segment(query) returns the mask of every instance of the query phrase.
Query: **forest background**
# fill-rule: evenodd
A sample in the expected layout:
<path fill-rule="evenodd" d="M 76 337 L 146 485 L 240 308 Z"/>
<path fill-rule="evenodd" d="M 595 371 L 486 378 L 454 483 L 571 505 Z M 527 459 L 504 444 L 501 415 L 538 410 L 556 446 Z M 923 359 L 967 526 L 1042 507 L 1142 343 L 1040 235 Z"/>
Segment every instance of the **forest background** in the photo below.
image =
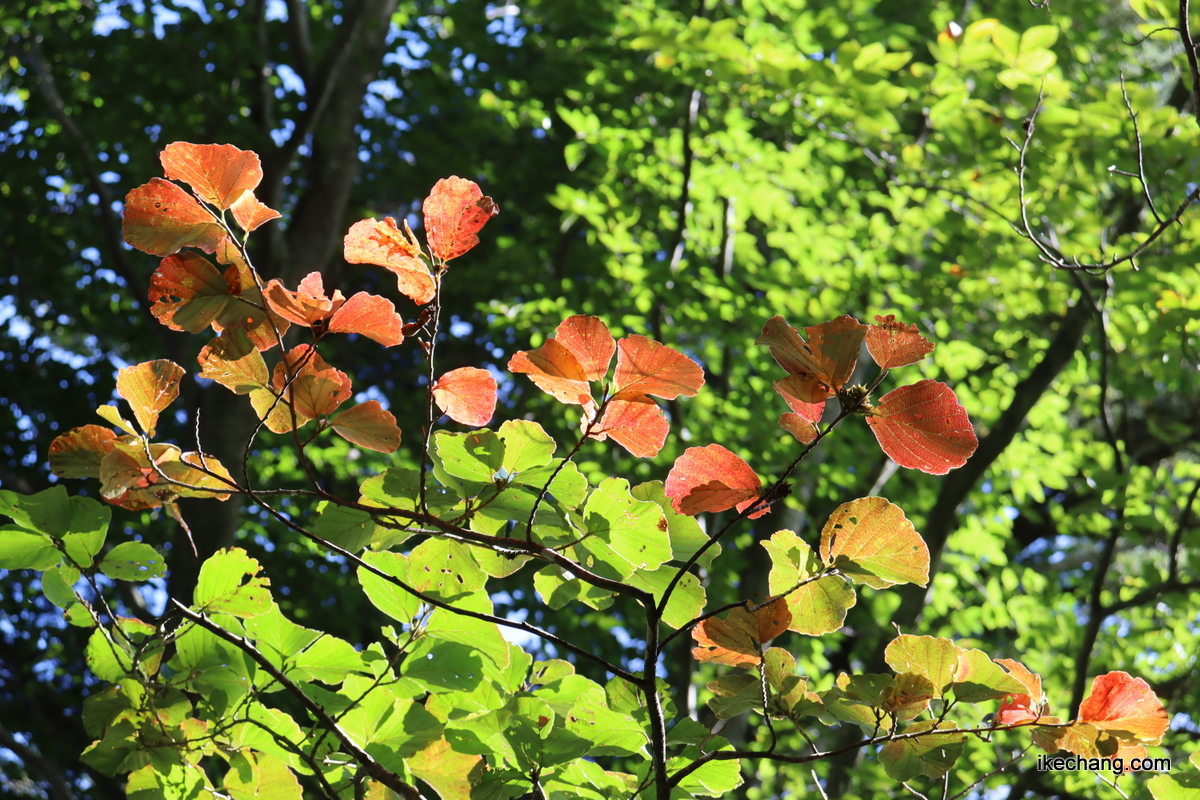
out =
<path fill-rule="evenodd" d="M 656 460 L 595 446 L 582 451 L 584 473 L 657 480 L 689 443 L 723 442 L 767 478 L 791 460 L 796 443 L 777 426 L 770 357 L 752 339 L 772 314 L 803 327 L 838 316 L 897 313 L 939 342 L 933 358 L 910 370 L 953 384 L 982 442 L 967 466 L 942 478 L 894 468 L 862 429 L 840 430 L 796 473 L 791 499 L 739 531 L 706 583 L 712 604 L 765 593 L 767 558 L 754 543 L 783 527 L 811 535 L 846 498 L 877 493 L 900 501 L 933 551 L 930 588 L 864 594 L 837 635 L 793 642 L 805 673 L 817 676 L 871 664 L 894 630 L 950 637 L 1039 671 L 1056 709 L 1076 709 L 1093 674 L 1119 669 L 1146 678 L 1173 717 L 1161 751 L 1183 763 L 1200 738 L 1200 519 L 1198 511 L 1200 273 L 1196 270 L 1197 74 L 1185 5 L 1064 0 L 1053 4 L 843 0 L 836 3 L 537 0 L 515 4 L 391 0 L 144 3 L 50 0 L 0 10 L 5 46 L 0 93 L 0 487 L 27 494 L 53 485 L 45 460 L 50 441 L 112 398 L 117 368 L 158 357 L 189 363 L 199 344 L 156 323 L 143 300 L 155 261 L 121 242 L 120 198 L 159 172 L 158 154 L 169 141 L 228 142 L 262 154 L 266 176 L 258 196 L 286 218 L 257 237 L 256 265 L 289 286 L 315 269 L 333 286 L 398 297 L 379 272 L 344 265 L 339 250 L 347 226 L 365 216 L 411 217 L 436 179 L 453 173 L 476 180 L 502 209 L 442 300 L 451 317 L 440 353 L 444 367 L 491 366 L 501 378 L 500 420 L 533 414 L 563 441 L 572 433 L 557 405 L 503 372 L 510 353 L 534 345 L 570 313 L 598 314 L 619 334 L 641 333 L 685 350 L 705 366 L 708 385 L 692 402 L 668 404 L 674 434 Z M 62 798 L 124 796 L 121 783 L 81 766 L 80 703 L 92 684 L 83 661 L 85 631 L 67 626 L 29 573 L 11 571 L 0 585 L 0 762 L 7 788 Z M 368 638 L 380 620 L 337 563 L 235 502 L 182 504 L 202 554 L 236 543 L 266 565 L 287 616 L 355 642 Z M 403 431 L 418 431 L 424 404 L 398 401 L 424 374 L 417 352 L 366 347 L 342 342 L 336 356 L 367 399 L 388 399 Z M 230 394 L 188 382 L 182 412 L 161 422 L 182 442 L 199 435 L 205 451 L 235 462 L 255 420 Z M 622 662 L 635 635 L 611 612 L 557 614 L 516 594 L 494 597 L 498 614 L 516 613 Z M 117 529 L 163 549 L 172 593 L 189 595 L 198 564 L 168 514 L 116 510 Z M 1119 796 L 1089 773 L 1020 773 L 990 779 L 1016 796 Z M 894 796 L 878 762 L 861 754 L 816 765 L 831 795 Z M 322 449 L 315 465 L 325 486 L 350 493 L 386 460 L 341 442 Z M 667 676 L 699 719 L 707 720 L 697 666 L 681 636 Z M 287 451 L 261 447 L 252 455 L 264 481 L 296 482 L 300 468 Z M 956 779 L 970 785 L 1010 755 L 979 745 L 957 764 Z M 795 775 L 766 764 L 737 791 L 744 797 L 775 797 Z M 124 587 L 121 604 L 131 615 L 160 613 L 163 593 Z M 735 742 L 759 735 L 741 716 L 723 734 Z M 1143 779 L 1124 777 L 1123 791 L 1145 794 Z"/>

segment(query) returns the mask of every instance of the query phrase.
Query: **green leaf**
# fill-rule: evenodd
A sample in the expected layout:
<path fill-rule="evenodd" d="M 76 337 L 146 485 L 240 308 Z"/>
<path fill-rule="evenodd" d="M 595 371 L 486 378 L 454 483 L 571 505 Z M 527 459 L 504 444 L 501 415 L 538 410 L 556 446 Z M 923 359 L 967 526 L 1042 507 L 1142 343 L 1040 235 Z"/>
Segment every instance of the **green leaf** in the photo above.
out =
<path fill-rule="evenodd" d="M 499 430 L 498 435 L 503 444 L 503 454 L 501 466 L 510 476 L 549 464 L 557 445 L 551 436 L 536 422 L 523 420 L 511 420 L 503 423 Z"/>
<path fill-rule="evenodd" d="M 880 750 L 879 759 L 888 775 L 895 780 L 904 782 L 920 776 L 938 778 L 946 774 L 962 753 L 966 734 L 956 733 L 934 733 L 916 738 L 890 741 Z M 926 721 L 912 725 L 900 732 L 904 734 L 928 731 L 954 729 L 955 723 L 948 721 Z"/>
<path fill-rule="evenodd" d="M 411 700 L 394 698 L 387 692 L 376 691 L 367 693 L 341 717 L 340 725 L 353 741 L 393 771 L 404 771 L 403 758 L 410 757 L 441 737 L 443 726 L 433 715 Z"/>
<path fill-rule="evenodd" d="M 554 609 L 560 609 L 570 602 L 578 601 L 598 610 L 602 610 L 611 606 L 614 596 L 612 592 L 592 585 L 567 574 L 562 568 L 556 565 L 547 565 L 534 573 L 534 587 L 543 603 Z"/>
<path fill-rule="evenodd" d="M 269 610 L 273 603 L 269 588 L 270 583 L 267 578 L 258 576 L 262 566 L 239 547 L 219 551 L 204 562 L 201 568 L 194 596 L 194 607 L 198 610 L 209 613 L 227 613 L 237 617 L 251 617 Z"/>
<path fill-rule="evenodd" d="M 90 636 L 86 650 L 86 656 L 89 669 L 102 680 L 116 682 L 134 674 L 135 667 L 140 665 L 147 676 L 155 674 L 161 661 L 162 647 L 161 641 L 156 638 L 157 632 L 153 626 L 135 619 L 121 618 L 113 629 L 97 629 Z"/>
<path fill-rule="evenodd" d="M 370 514 L 362 510 L 334 504 L 328 504 L 321 510 L 315 525 L 314 534 L 352 553 L 357 553 L 371 541 L 375 531 L 375 524 Z"/>
<path fill-rule="evenodd" d="M 792 531 L 785 530 L 774 533 L 770 540 L 762 542 L 770 557 L 772 566 L 769 577 L 769 590 L 773 596 L 787 592 L 786 602 L 793 617 L 788 629 L 804 634 L 816 636 L 836 630 L 844 623 L 847 610 L 856 603 L 856 595 L 845 579 L 835 575 L 828 575 L 811 580 L 825 569 L 811 548 Z"/>
<path fill-rule="evenodd" d="M 62 555 L 51 538 L 46 534 L 32 532 L 24 528 L 13 525 L 0 526 L 0 568 L 12 570 L 17 569 L 30 569 L 45 570 L 58 564 Z"/>
<path fill-rule="evenodd" d="M 673 560 L 683 562 L 691 558 L 709 539 L 695 517 L 683 515 L 675 511 L 671 501 L 665 494 L 665 488 L 662 481 L 651 481 L 634 486 L 631 493 L 636 499 L 653 502 L 661 508 L 666 518 Z M 713 544 L 696 563 L 707 570 L 721 551 L 720 544 Z"/>
<path fill-rule="evenodd" d="M 434 450 L 438 457 L 435 464 L 435 474 L 442 480 L 442 474 L 462 479 L 474 484 L 489 484 L 493 482 L 497 471 L 501 468 L 505 450 L 503 441 L 493 432 L 488 430 L 480 430 L 467 433 L 452 433 L 437 430 L 434 435 Z M 474 494 L 473 490 L 468 490 L 468 494 Z"/>
<path fill-rule="evenodd" d="M 100 570 L 111 578 L 130 581 L 142 581 L 162 576 L 166 570 L 165 558 L 150 545 L 140 542 L 124 542 L 116 546 L 109 551 L 99 565 Z"/>
<path fill-rule="evenodd" d="M 940 696 L 954 679 L 958 669 L 959 660 L 965 651 L 948 639 L 926 636 L 916 636 L 904 634 L 896 638 L 885 648 L 885 661 L 897 673 L 911 672 L 927 678 Z"/>
<path fill-rule="evenodd" d="M 1147 781 L 1147 786 L 1154 800 L 1200 800 L 1200 773 L 1192 772 L 1185 772 L 1181 774 L 1165 774 L 1154 776 Z"/>
<path fill-rule="evenodd" d="M 295 672 L 295 680 L 315 680 L 332 685 L 340 685 L 351 672 L 367 672 L 362 655 L 348 641 L 326 634 L 294 657 L 289 674 Z"/>
<path fill-rule="evenodd" d="M 1004 670 L 985 653 L 977 649 L 966 649 L 960 654 L 953 682 L 948 689 L 961 702 L 975 703 L 998 699 L 1010 694 L 1023 694 L 1028 692 L 1027 688 Z"/>
<path fill-rule="evenodd" d="M 374 606 L 394 620 L 411 625 L 421 605 L 421 601 L 413 595 L 396 585 L 360 566 L 357 572 L 359 582 L 368 598 Z M 373 567 L 410 585 L 408 560 L 404 555 L 392 552 L 368 553 L 363 554 L 364 561 Z"/>
<path fill-rule="evenodd" d="M 598 685 L 579 697 L 564 718 L 566 729 L 590 743 L 587 753 L 591 756 L 610 755 L 632 755 L 648 744 L 649 739 L 644 728 L 630 716 L 610 709 L 604 692 Z"/>
<path fill-rule="evenodd" d="M 22 495 L 6 490 L 0 490 L 0 513 L 11 517 L 17 525 L 29 531 L 37 532 L 50 536 L 57 537 L 68 531 L 74 510 L 64 486 L 58 485 L 32 495 Z"/>
<path fill-rule="evenodd" d="M 708 683 L 707 688 L 716 695 L 707 704 L 718 719 L 728 719 L 739 716 L 754 708 L 763 708 L 763 694 L 759 676 L 755 674 L 744 673 L 742 674 L 726 675 Z"/>
<path fill-rule="evenodd" d="M 705 590 L 696 576 L 686 572 L 675 586 L 663 611 L 662 621 L 674 628 L 680 628 L 700 615 L 706 604 Z M 626 583 L 650 592 L 657 602 L 661 602 L 662 596 L 673 577 L 680 571 L 676 568 L 668 566 L 652 571 L 636 571 L 626 579 Z"/>
<path fill-rule="evenodd" d="M 130 773 L 125 789 L 127 800 L 197 800 L 202 797 L 211 796 L 206 790 L 206 775 L 199 766 L 183 761 L 177 753 L 165 748 L 156 748 L 153 752 L 151 763 L 137 769 Z"/>
<path fill-rule="evenodd" d="M 427 638 L 423 643 L 407 656 L 401 665 L 400 672 L 402 677 L 417 682 L 422 692 L 443 693 L 455 691 L 470 692 L 484 680 L 483 662 L 479 654 L 466 644 Z"/>
<path fill-rule="evenodd" d="M 554 478 L 547 492 L 547 497 L 560 507 L 567 509 L 577 509 L 587 495 L 588 481 L 574 462 L 567 462 Z M 536 492 L 540 491 L 563 460 L 557 458 L 547 465 L 516 474 L 512 479 L 515 484 L 532 487 Z"/>
<path fill-rule="evenodd" d="M 678 784 L 678 788 L 695 795 L 719 797 L 730 792 L 742 784 L 740 764 L 736 759 L 710 761 L 690 774 Z M 668 772 L 673 773 L 699 760 L 701 756 L 700 750 L 694 746 L 688 746 L 681 755 L 671 759 L 668 763 Z"/>
<path fill-rule="evenodd" d="M 630 494 L 628 480 L 607 477 L 589 496 L 584 508 L 584 524 L 587 535 L 573 548 L 577 559 L 584 566 L 607 575 L 626 578 L 638 570 L 655 569 L 671 558 L 671 549 L 663 510 L 655 503 L 637 500 Z"/>
<path fill-rule="evenodd" d="M 301 800 L 304 793 L 295 775 L 282 761 L 268 753 L 248 751 L 238 751 L 230 756 L 230 767 L 224 778 L 225 788 L 234 800 Z"/>
<path fill-rule="evenodd" d="M 268 610 L 245 622 L 245 630 L 250 637 L 256 640 L 256 647 L 277 666 L 282 666 L 285 661 L 301 651 L 322 636 L 321 632 L 300 626 L 285 617 L 278 606 L 272 605 Z"/>
<path fill-rule="evenodd" d="M 79 497 L 72 497 L 70 501 L 72 506 L 72 514 L 68 530 L 63 536 L 64 548 L 69 558 L 82 569 L 90 568 L 96 555 L 102 549 L 111 519 L 111 508 L 91 498 Z"/>
<path fill-rule="evenodd" d="M 470 548 L 463 544 L 447 538 L 430 538 L 418 545 L 408 556 L 408 580 L 414 588 L 433 597 L 448 601 L 482 589 L 488 577 L 475 561 Z"/>
<path fill-rule="evenodd" d="M 80 576 L 79 570 L 65 563 L 48 569 L 43 572 L 41 580 L 43 593 L 55 606 L 66 609 L 79 601 L 73 587 Z"/>
<path fill-rule="evenodd" d="M 486 658 L 484 666 L 490 678 L 500 679 L 503 671 L 509 667 L 511 660 L 510 646 L 501 634 L 497 623 L 451 612 L 445 609 L 436 609 L 426 625 L 426 635 L 445 641 L 460 642 L 473 648 Z M 459 609 L 487 614 L 493 614 L 492 601 L 484 591 L 455 599 L 454 606 Z"/>

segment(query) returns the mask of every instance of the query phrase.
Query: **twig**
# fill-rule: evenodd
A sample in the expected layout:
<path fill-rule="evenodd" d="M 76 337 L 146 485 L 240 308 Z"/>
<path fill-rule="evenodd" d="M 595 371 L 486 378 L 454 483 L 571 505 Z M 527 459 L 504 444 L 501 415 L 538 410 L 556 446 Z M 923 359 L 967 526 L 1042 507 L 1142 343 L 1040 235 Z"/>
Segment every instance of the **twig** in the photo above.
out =
<path fill-rule="evenodd" d="M 1178 29 L 1182 43 L 1188 62 L 1192 85 L 1191 97 L 1193 115 L 1200 125 L 1200 62 L 1198 62 L 1196 45 L 1190 30 L 1190 17 L 1189 0 L 1179 0 Z"/>

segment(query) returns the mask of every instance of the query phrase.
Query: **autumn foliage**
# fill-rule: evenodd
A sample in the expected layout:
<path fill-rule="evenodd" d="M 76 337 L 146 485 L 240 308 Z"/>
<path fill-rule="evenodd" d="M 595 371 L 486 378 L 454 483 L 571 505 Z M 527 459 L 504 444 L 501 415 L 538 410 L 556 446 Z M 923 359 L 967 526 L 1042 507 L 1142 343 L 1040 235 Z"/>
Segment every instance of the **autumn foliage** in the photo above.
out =
<path fill-rule="evenodd" d="M 406 221 L 362 219 L 344 237 L 344 260 L 391 271 L 402 302 L 430 308 L 406 324 L 392 300 L 360 291 L 347 297 L 315 271 L 292 287 L 259 276 L 244 249 L 248 234 L 279 216 L 253 196 L 262 175 L 257 155 L 230 146 L 175 143 L 161 154 L 164 176 L 130 192 L 125 206 L 125 240 L 160 259 L 148 295 L 155 318 L 172 329 L 211 335 L 199 353 L 196 375 L 247 399 L 264 430 L 289 436 L 301 451 L 329 433 L 381 454 L 397 452 L 402 438 L 394 417 L 377 399 L 354 404 L 352 380 L 321 354 L 328 336 L 355 335 L 385 348 L 418 341 L 430 361 L 430 383 L 417 393 L 430 410 L 417 442 L 421 470 L 392 467 L 364 482 L 357 497 L 327 496 L 312 531 L 277 511 L 255 487 L 209 455 L 156 440 L 160 420 L 179 396 L 186 369 L 162 359 L 122 369 L 116 385 L 133 421 L 112 405 L 97 410 L 106 425 L 83 425 L 55 439 L 48 458 L 58 477 L 98 479 L 103 500 L 128 509 L 175 508 L 178 498 L 247 496 L 352 567 L 369 601 L 412 636 L 363 649 L 285 620 L 256 561 L 240 550 L 222 551 L 205 563 L 192 606 L 176 605 L 169 629 L 105 618 L 81 596 L 60 596 L 68 621 L 96 629 L 88 660 L 109 688 L 94 694 L 84 716 L 96 741 L 84 757 L 109 774 L 130 773 L 130 786 L 174 797 L 172 785 L 213 788 L 214 777 L 233 798 L 271 792 L 298 797 L 298 775 L 341 793 L 360 768 L 371 783 L 413 798 L 417 780 L 446 800 L 519 796 L 546 780 L 580 796 L 621 797 L 649 787 L 656 797 L 722 796 L 741 779 L 725 762 L 772 755 L 734 751 L 717 733 L 689 719 L 669 719 L 653 667 L 673 636 L 691 634 L 694 658 L 712 675 L 710 711 L 720 720 L 747 713 L 800 727 L 834 723 L 859 727 L 893 779 L 939 778 L 952 768 L 967 739 L 1015 729 L 1048 752 L 1133 754 L 1159 742 L 1168 724 L 1163 706 L 1145 682 L 1120 671 L 1099 675 L 1073 721 L 1054 716 L 1039 676 L 1021 664 L 935 637 L 899 634 L 883 652 L 892 674 L 799 675 L 787 647 L 794 633 L 815 638 L 840 629 L 864 585 L 874 591 L 929 582 L 930 550 L 901 507 L 879 496 L 848 500 L 833 511 L 815 541 L 783 529 L 759 541 L 771 565 L 768 585 L 743 590 L 762 599 L 709 610 L 698 570 L 719 555 L 721 538 L 738 522 L 765 516 L 787 496 L 787 477 L 849 416 L 864 417 L 884 453 L 900 466 L 940 476 L 967 463 L 978 443 L 970 421 L 949 385 L 922 379 L 874 397 L 893 371 L 919 363 L 935 348 L 915 327 L 887 314 L 868 326 L 847 315 L 799 330 L 775 315 L 757 337 L 784 373 L 772 383 L 788 408 L 779 424 L 799 442 L 790 465 L 752 465 L 718 442 L 686 448 L 660 481 L 588 480 L 572 460 L 586 443 L 611 441 L 636 458 L 660 454 L 672 425 L 660 402 L 695 396 L 704 386 L 704 367 L 688 354 L 634 332 L 618 337 L 596 316 L 570 315 L 539 346 L 513 353 L 506 367 L 566 407 L 580 434 L 566 458 L 538 422 L 514 419 L 488 431 L 504 375 L 471 365 L 439 373 L 432 361 L 447 263 L 468 254 L 498 207 L 474 182 L 456 176 L 438 181 L 423 206 L 424 244 Z M 156 574 L 162 560 L 146 544 L 96 563 L 108 510 L 88 498 L 68 502 L 60 487 L 28 505 L 7 496 L 2 510 L 23 526 L 4 564 L 137 581 Z M 634 673 L 534 625 L 495 616 L 487 584 L 529 566 L 536 595 L 550 608 L 632 601 L 646 614 L 644 670 Z M 613 678 L 601 687 L 563 661 L 538 662 L 499 635 L 502 627 L 520 629 L 603 668 Z M 266 695 L 285 689 L 325 745 Z M 995 716 L 959 722 L 976 705 Z M 168 663 L 162 663 L 164 636 L 174 642 Z"/>

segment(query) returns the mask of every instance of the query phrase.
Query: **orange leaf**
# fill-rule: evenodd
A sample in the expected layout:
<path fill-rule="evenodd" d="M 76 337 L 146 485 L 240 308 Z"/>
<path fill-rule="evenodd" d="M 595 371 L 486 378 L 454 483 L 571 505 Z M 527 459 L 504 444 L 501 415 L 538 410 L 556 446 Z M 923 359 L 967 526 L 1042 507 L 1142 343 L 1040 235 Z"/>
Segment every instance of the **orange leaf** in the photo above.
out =
<path fill-rule="evenodd" d="M 1045 698 L 1042 688 L 1042 681 L 1040 675 L 1032 672 L 1021 663 L 1012 659 L 993 659 L 1008 670 L 1009 675 L 1024 686 L 1032 700 L 1039 705 L 1044 702 Z"/>
<path fill-rule="evenodd" d="M 785 378 L 773 382 L 773 387 L 786 401 L 792 412 L 783 414 L 780 418 L 779 425 L 803 444 L 809 444 L 817 438 L 818 432 L 816 425 L 821 419 L 825 405 L 823 384 L 806 380 L 796 375 L 790 375 Z M 812 403 L 801 400 L 800 396 L 811 396 L 814 388 L 820 389 L 817 393 L 822 399 Z"/>
<path fill-rule="evenodd" d="M 938 475 L 946 474 L 950 470 L 963 466 L 976 449 L 978 441 L 966 412 L 959 403 L 952 389 L 942 382 L 924 380 L 914 384 L 898 388 L 885 395 L 871 411 L 867 421 L 885 453 L 900 466 Z"/>
<path fill-rule="evenodd" d="M 775 316 L 767 322 L 755 343 L 769 347 L 776 362 L 790 374 L 802 379 L 795 386 L 795 397 L 806 403 L 817 403 L 826 399 L 845 385 L 854 371 L 860 347 L 868 327 L 846 314 L 834 320 L 806 328 L 807 342 L 780 316 Z"/>
<path fill-rule="evenodd" d="M 529 351 L 519 351 L 513 355 L 507 367 L 510 372 L 527 375 L 541 389 L 563 403 L 585 406 L 593 404 L 586 371 L 572 351 L 555 339 L 548 339 L 542 347 Z"/>
<path fill-rule="evenodd" d="M 448 372 L 435 382 L 432 390 L 436 404 L 452 419 L 468 426 L 479 427 L 485 425 L 493 416 L 496 404 L 497 382 L 487 370 L 471 367 L 464 367 Z"/>
<path fill-rule="evenodd" d="M 701 622 L 691 632 L 698 646 L 693 649 L 693 656 L 699 661 L 737 667 L 751 667 L 762 663 L 762 646 L 787 630 L 791 620 L 791 614 L 785 602 L 780 598 L 753 612 L 750 603 L 732 609 L 725 619 L 711 617 Z"/>
<path fill-rule="evenodd" d="M 204 201 L 223 210 L 229 208 L 246 192 L 254 189 L 261 182 L 263 175 L 259 157 L 253 152 L 241 150 L 231 145 L 198 145 L 177 141 L 167 146 L 161 154 L 160 158 L 166 177 L 187 182 Z"/>
<path fill-rule="evenodd" d="M 396 275 L 398 290 L 419 305 L 430 302 L 434 298 L 435 288 L 433 278 L 421 256 L 421 250 L 406 222 L 403 232 L 398 228 L 394 219 L 390 217 L 381 222 L 373 219 L 361 220 L 353 225 L 344 239 L 344 257 L 348 263 L 365 263 L 385 267 Z"/>
<path fill-rule="evenodd" d="M 279 218 L 283 215 L 259 201 L 252 191 L 246 191 L 230 208 L 235 220 L 244 231 L 251 232 L 272 219 Z"/>
<path fill-rule="evenodd" d="M 313 271 L 302 280 L 296 292 L 289 291 L 277 280 L 271 280 L 267 285 L 264 295 L 272 310 L 280 316 L 295 324 L 310 327 L 329 318 L 346 301 L 339 290 L 335 290 L 332 297 L 326 297 L 321 273 Z"/>
<path fill-rule="evenodd" d="M 789 412 L 780 416 L 779 426 L 803 444 L 809 444 L 816 440 L 819 432 L 813 423 L 799 414 Z"/>
<path fill-rule="evenodd" d="M 290 398 L 298 418 L 296 428 L 311 418 L 329 415 L 352 394 L 350 379 L 342 372 L 330 367 L 311 345 L 303 344 L 292 349 L 275 368 L 273 375 L 273 386 L 275 393 Z"/>
<path fill-rule="evenodd" d="M 112 449 L 117 437 L 113 430 L 97 425 L 86 425 L 72 430 L 55 438 L 50 445 L 48 453 L 50 467 L 54 475 L 63 478 L 99 478 L 101 460 Z"/>
<path fill-rule="evenodd" d="M 207 344 L 201 351 L 197 359 L 201 369 L 200 376 L 217 382 L 239 395 L 266 388 L 269 378 L 267 368 L 262 356 L 243 330 L 231 329 Z"/>
<path fill-rule="evenodd" d="M 373 340 L 386 347 L 398 345 L 404 340 L 403 329 L 404 323 L 391 301 L 385 298 L 360 291 L 352 296 L 336 309 L 328 321 L 329 332 L 357 333 Z M 335 291 L 335 298 L 340 294 Z"/>
<path fill-rule="evenodd" d="M 640 394 L 651 395 L 672 401 L 680 395 L 694 396 L 704 384 L 703 371 L 699 364 L 678 351 L 641 335 L 632 335 L 619 341 L 616 372 L 614 378 L 614 395 L 627 398 Z"/>
<path fill-rule="evenodd" d="M 583 369 L 588 380 L 602 380 L 606 375 L 613 355 L 616 349 L 616 343 L 605 323 L 595 316 L 575 315 L 564 320 L 557 328 L 555 339 L 574 355 Z"/>
<path fill-rule="evenodd" d="M 372 400 L 354 406 L 332 418 L 332 426 L 335 432 L 352 443 L 377 452 L 392 453 L 399 447 L 401 433 L 395 422 L 394 416 L 376 401 Z"/>
<path fill-rule="evenodd" d="M 431 251 L 436 258 L 448 261 L 463 254 L 479 243 L 477 233 L 489 219 L 500 211 L 491 198 L 483 195 L 478 185 L 472 181 L 453 176 L 438 181 L 423 204 L 424 222 Z"/>
<path fill-rule="evenodd" d="M 648 398 L 641 395 L 640 399 L 615 398 L 610 400 L 597 429 L 592 431 L 590 437 L 602 441 L 609 436 L 635 456 L 646 458 L 655 456 L 662 449 L 669 431 L 669 425 L 661 409 Z"/>
<path fill-rule="evenodd" d="M 855 581 L 879 590 L 895 584 L 910 583 L 924 586 L 928 583 L 930 560 L 928 548 L 900 507 L 880 497 L 866 497 L 842 504 L 830 516 L 823 529 L 820 544 L 820 556 L 827 566 L 837 566 L 840 572 Z"/>
<path fill-rule="evenodd" d="M 1094 678 L 1090 696 L 1084 700 L 1079 709 L 1079 721 L 1090 724 L 1101 730 L 1114 731 L 1119 738 L 1131 738 L 1150 744 L 1157 744 L 1168 727 L 1168 718 L 1164 706 L 1146 682 L 1121 671 L 1115 671 Z"/>
<path fill-rule="evenodd" d="M 119 395 L 129 403 L 142 430 L 149 436 L 154 436 L 158 415 L 178 396 L 180 380 L 185 373 L 181 367 L 168 360 L 156 360 L 125 368 L 119 371 L 116 386 Z"/>
<path fill-rule="evenodd" d="M 176 184 L 156 177 L 149 183 L 132 189 L 126 197 L 122 225 L 123 234 L 126 242 L 142 251 L 161 256 L 171 255 L 184 247 L 192 246 L 212 254 L 228 235 L 215 216 Z"/>
<path fill-rule="evenodd" d="M 734 507 L 740 512 L 754 504 L 759 499 L 761 483 L 747 463 L 735 454 L 718 444 L 712 444 L 705 447 L 691 447 L 675 461 L 665 482 L 665 492 L 677 512 L 690 516 L 705 512 L 718 512 Z M 749 516 L 756 519 L 766 513 L 768 509 L 764 508 Z"/>
<path fill-rule="evenodd" d="M 916 325 L 910 325 L 897 321 L 895 315 L 881 316 L 876 315 L 876 324 L 870 326 L 865 338 L 868 351 L 879 366 L 884 369 L 891 369 L 912 364 L 923 359 L 934 350 L 935 345 L 921 336 Z"/>

